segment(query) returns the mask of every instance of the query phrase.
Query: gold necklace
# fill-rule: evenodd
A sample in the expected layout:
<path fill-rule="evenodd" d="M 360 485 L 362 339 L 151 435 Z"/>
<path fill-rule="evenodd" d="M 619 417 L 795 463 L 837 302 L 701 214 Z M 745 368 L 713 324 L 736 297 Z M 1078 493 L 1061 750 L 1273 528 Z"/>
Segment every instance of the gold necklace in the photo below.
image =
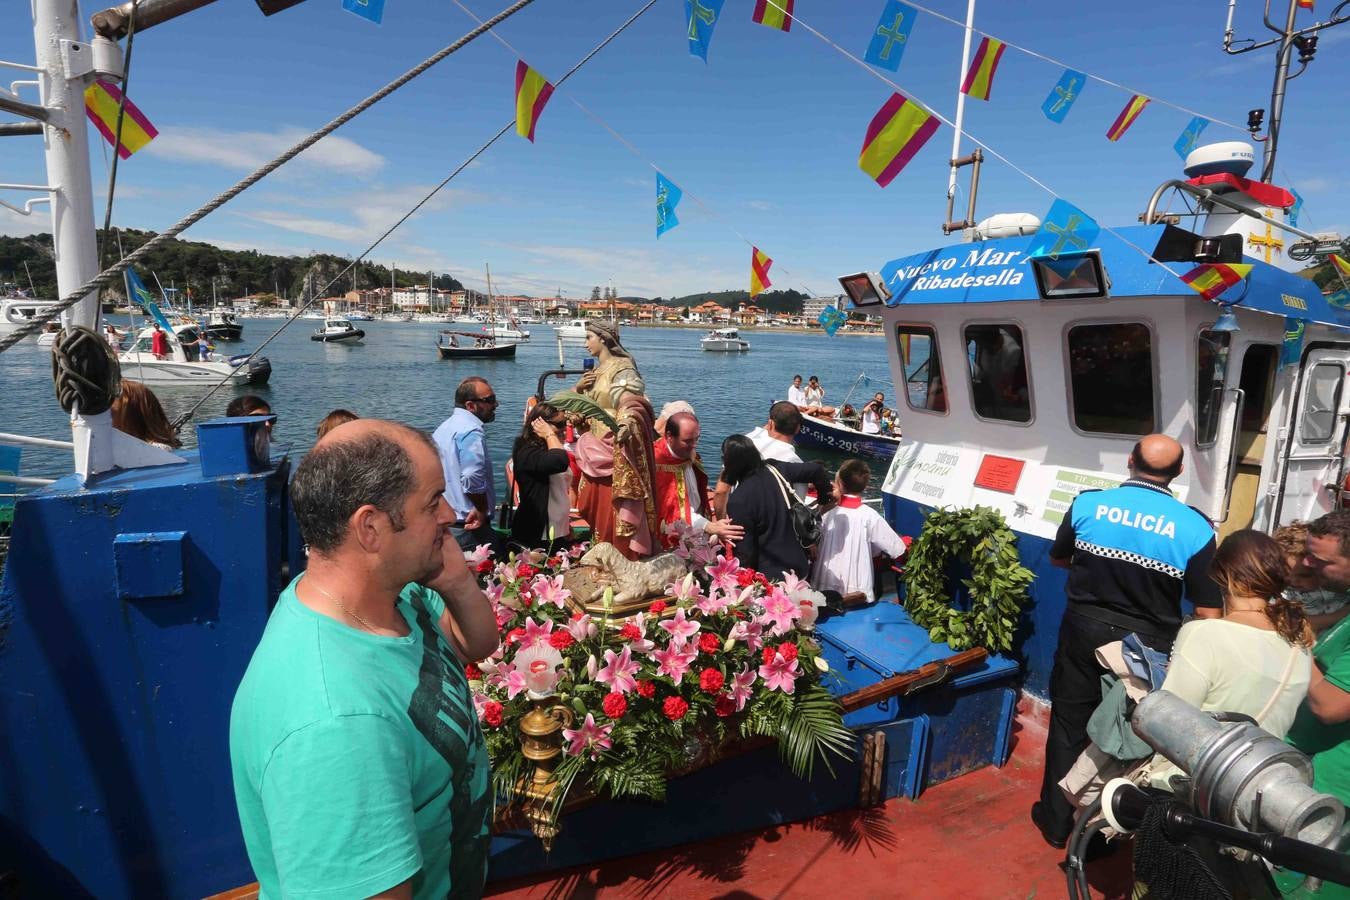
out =
<path fill-rule="evenodd" d="M 377 630 L 330 592 L 318 584 L 310 584 L 313 588 L 323 594 L 368 631 L 378 634 Z"/>

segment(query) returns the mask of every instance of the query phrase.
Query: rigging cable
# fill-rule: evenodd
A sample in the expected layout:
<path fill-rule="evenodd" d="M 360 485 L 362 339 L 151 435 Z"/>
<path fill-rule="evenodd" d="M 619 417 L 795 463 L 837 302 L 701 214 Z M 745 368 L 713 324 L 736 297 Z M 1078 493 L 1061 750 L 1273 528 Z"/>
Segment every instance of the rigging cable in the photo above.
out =
<path fill-rule="evenodd" d="M 530 4 L 535 0 L 518 0 L 500 12 L 486 22 L 407 71 L 253 172 L 231 187 L 92 278 L 69 295 L 33 318 L 0 340 L 0 353 L 41 330 L 43 326 L 83 299 L 92 291 L 112 283 L 115 277 L 149 253 L 202 219 L 320 140 L 496 25 Z"/>
<path fill-rule="evenodd" d="M 248 364 L 254 357 L 286 328 L 294 322 L 301 312 L 310 307 L 320 295 L 326 295 L 329 289 L 341 280 L 396 230 L 481 155 L 516 125 L 514 117 L 485 142 L 378 237 L 320 290 L 310 294 L 310 298 L 296 310 L 295 316 L 287 320 L 236 366 L 235 370 Z M 574 65 L 556 82 L 555 87 L 562 84 L 655 5 L 658 0 L 650 0 L 594 47 Z M 174 431 L 179 430 L 211 396 L 233 378 L 233 372 L 216 384 L 173 423 Z M 489 21 L 485 27 L 490 28 L 493 23 Z"/>

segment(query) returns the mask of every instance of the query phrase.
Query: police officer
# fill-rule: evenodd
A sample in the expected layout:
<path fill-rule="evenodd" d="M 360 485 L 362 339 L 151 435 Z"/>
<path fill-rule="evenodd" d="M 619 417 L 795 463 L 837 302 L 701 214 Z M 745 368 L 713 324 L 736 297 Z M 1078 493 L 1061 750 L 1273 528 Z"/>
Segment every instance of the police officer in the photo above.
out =
<path fill-rule="evenodd" d="M 1174 498 L 1167 485 L 1183 471 L 1183 450 L 1178 442 L 1162 434 L 1150 434 L 1135 444 L 1127 463 L 1130 477 L 1117 488 L 1080 492 L 1062 522 L 1049 554 L 1052 564 L 1068 569 L 1066 610 L 1061 623 L 1050 688 L 1052 706 L 1044 760 L 1045 767 L 1040 801 L 1032 806 L 1032 819 L 1050 845 L 1063 848 L 1072 828 L 1075 811 L 1058 786 L 1088 742 L 1086 724 L 1101 699 L 1100 678 L 1106 671 L 1096 662 L 1095 649 L 1134 632 L 1152 648 L 1168 653 L 1181 623 L 1182 596 L 1195 605 L 1198 617 L 1216 617 L 1222 614 L 1222 599 L 1217 585 L 1207 575 L 1216 544 L 1213 526 L 1204 515 Z"/>

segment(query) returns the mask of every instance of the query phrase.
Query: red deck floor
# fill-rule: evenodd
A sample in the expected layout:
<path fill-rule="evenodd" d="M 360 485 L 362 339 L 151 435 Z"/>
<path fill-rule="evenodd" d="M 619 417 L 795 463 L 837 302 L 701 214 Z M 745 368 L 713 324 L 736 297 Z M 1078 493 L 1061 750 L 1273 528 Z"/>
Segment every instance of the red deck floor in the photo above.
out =
<path fill-rule="evenodd" d="M 524 880 L 489 884 L 487 895 L 500 898 L 721 898 L 725 900 L 873 898 L 1056 898 L 1066 896 L 1062 853 L 1047 846 L 1029 820 L 1029 809 L 1039 790 L 1044 732 L 1034 717 L 1020 716 L 1016 727 L 1011 759 L 1002 769 L 986 768 L 929 789 L 918 800 L 896 799 L 874 809 L 837 813 L 805 822 L 611 861 Z M 1094 897 L 1114 898 L 1128 896 L 1129 853 L 1126 849 L 1087 867 Z"/>

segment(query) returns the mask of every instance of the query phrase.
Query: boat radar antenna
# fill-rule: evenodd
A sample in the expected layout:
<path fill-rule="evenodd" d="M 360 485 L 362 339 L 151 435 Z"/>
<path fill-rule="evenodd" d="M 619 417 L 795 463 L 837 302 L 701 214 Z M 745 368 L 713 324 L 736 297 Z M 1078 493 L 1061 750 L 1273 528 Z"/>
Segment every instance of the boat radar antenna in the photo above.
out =
<path fill-rule="evenodd" d="M 975 8 L 975 0 L 968 0 L 961 65 L 957 82 L 957 102 L 954 120 L 954 129 L 947 194 L 947 206 L 946 219 L 941 227 L 944 234 L 961 231 L 965 240 L 974 240 L 975 208 L 981 166 L 985 156 L 978 146 L 969 156 L 960 157 L 961 143 L 966 95 L 961 89 L 969 65 Z M 953 221 L 959 169 L 965 166 L 972 166 L 971 179 L 966 215 L 963 220 Z"/>
<path fill-rule="evenodd" d="M 1225 53 L 1238 55 L 1278 44 L 1266 136 L 1258 136 L 1266 110 L 1254 109 L 1248 113 L 1248 127 L 1253 139 L 1263 145 L 1263 162 L 1260 181 L 1273 184 L 1287 82 L 1303 73 L 1314 58 L 1318 44 L 1318 31 L 1350 21 L 1350 0 L 1343 0 L 1333 8 L 1329 19 L 1299 29 L 1295 29 L 1295 18 L 1300 5 L 1299 0 L 1289 0 L 1284 26 L 1277 26 L 1270 18 L 1272 0 L 1266 0 L 1263 15 L 1263 25 L 1277 36 L 1260 42 L 1253 38 L 1235 39 L 1233 24 L 1237 0 L 1229 0 L 1223 43 Z M 1289 73 L 1292 54 L 1296 48 L 1299 54 L 1299 70 Z"/>

